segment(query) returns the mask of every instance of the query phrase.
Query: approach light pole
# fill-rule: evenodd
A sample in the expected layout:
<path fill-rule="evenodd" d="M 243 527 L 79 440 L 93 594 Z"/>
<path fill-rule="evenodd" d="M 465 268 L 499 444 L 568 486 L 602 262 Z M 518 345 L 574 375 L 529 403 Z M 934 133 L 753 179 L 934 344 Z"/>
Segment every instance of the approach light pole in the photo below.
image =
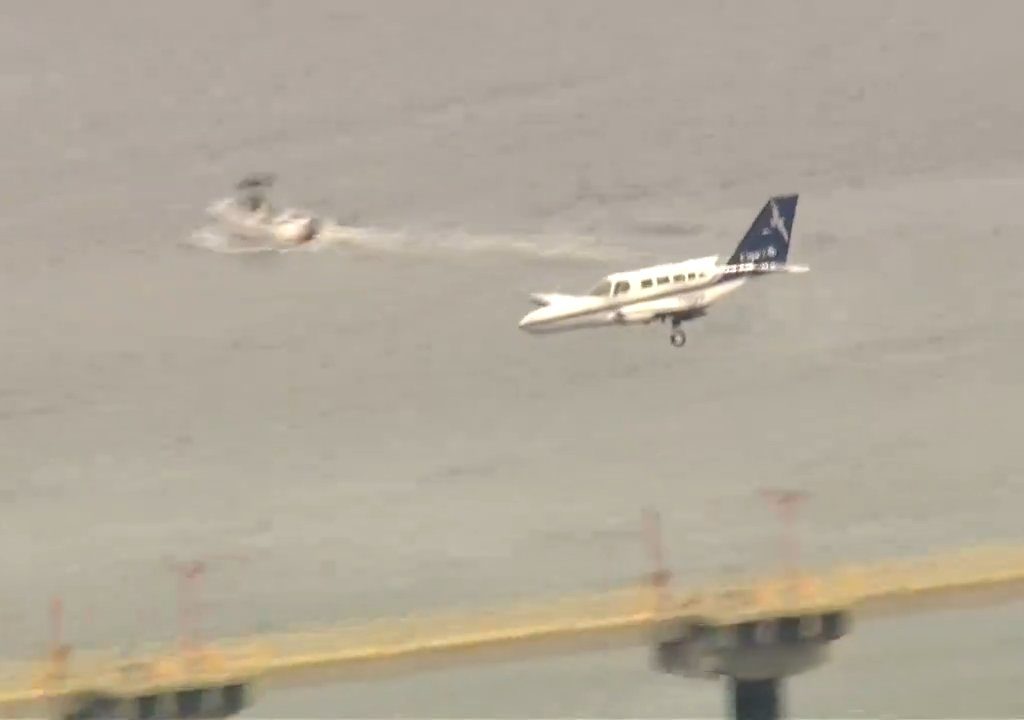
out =
<path fill-rule="evenodd" d="M 769 488 L 760 490 L 762 498 L 769 502 L 773 503 L 783 524 L 782 544 L 781 553 L 783 560 L 785 573 L 795 584 L 798 578 L 800 559 L 800 548 L 795 526 L 797 519 L 797 514 L 801 504 L 808 499 L 809 493 L 800 490 Z"/>
<path fill-rule="evenodd" d="M 665 563 L 660 514 L 653 508 L 648 506 L 643 509 L 643 524 L 645 539 L 649 556 L 653 569 L 649 579 L 654 590 L 657 606 L 659 612 L 666 606 L 668 598 L 668 586 L 671 575 Z"/>
<path fill-rule="evenodd" d="M 206 574 L 210 566 L 210 560 L 187 560 L 183 561 L 167 560 L 164 562 L 177 574 L 178 584 L 178 617 L 180 644 L 183 652 L 196 651 L 199 647 L 201 614 L 202 610 L 201 599 L 199 594 Z M 243 561 L 249 559 L 242 555 L 228 555 L 215 558 L 217 562 L 224 560 Z"/>

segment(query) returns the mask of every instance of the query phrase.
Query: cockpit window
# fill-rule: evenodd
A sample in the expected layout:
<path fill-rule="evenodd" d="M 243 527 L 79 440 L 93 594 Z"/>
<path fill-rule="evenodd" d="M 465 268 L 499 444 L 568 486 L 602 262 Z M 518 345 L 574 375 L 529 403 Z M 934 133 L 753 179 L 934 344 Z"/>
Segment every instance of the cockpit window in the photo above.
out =
<path fill-rule="evenodd" d="M 630 290 L 630 285 L 628 281 L 620 281 L 615 284 L 614 289 L 614 294 L 617 295 L 625 293 Z"/>
<path fill-rule="evenodd" d="M 612 287 L 610 282 L 606 281 L 602 281 L 589 292 L 590 296 L 604 297 L 610 295 Z"/>

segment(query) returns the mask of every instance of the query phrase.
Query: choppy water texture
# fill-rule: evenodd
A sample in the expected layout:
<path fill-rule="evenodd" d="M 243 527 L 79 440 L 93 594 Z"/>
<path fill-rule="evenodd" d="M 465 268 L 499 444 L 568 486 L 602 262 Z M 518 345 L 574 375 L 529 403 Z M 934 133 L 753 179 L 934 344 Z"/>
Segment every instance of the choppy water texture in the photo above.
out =
<path fill-rule="evenodd" d="M 46 642 L 45 598 L 65 592 L 69 636 L 79 644 L 139 640 L 174 631 L 173 558 L 210 557 L 204 629 L 218 633 L 520 595 L 601 588 L 646 571 L 638 509 L 649 502 L 662 510 L 670 559 L 684 581 L 776 561 L 776 524 L 756 489 L 785 484 L 813 492 L 801 528 L 807 561 L 877 557 L 997 539 L 1020 540 L 1019 428 L 1024 170 L 1024 46 L 1018 41 L 1024 6 L 1013 2 L 703 2 L 392 3 L 191 1 L 155 4 L 29 0 L 6 3 L 0 26 L 0 127 L 4 130 L 0 387 L 1 611 L 5 653 L 24 656 Z M 804 717 L 901 715 L 919 717 L 1020 716 L 1021 608 L 1010 608 L 859 626 L 829 667 L 792 682 L 791 713 Z M 655 675 L 641 650 L 268 696 L 249 717 L 417 716 L 705 717 L 721 713 L 722 687 Z M 800 191 L 793 257 L 813 272 L 749 285 L 692 328 L 685 351 L 672 349 L 662 326 L 534 338 L 516 330 L 529 291 L 586 289 L 608 270 L 730 250 L 770 193 Z M 278 172 L 278 200 L 326 212 L 382 241 L 287 255 L 227 256 L 184 246 L 207 204 L 250 170 Z"/>

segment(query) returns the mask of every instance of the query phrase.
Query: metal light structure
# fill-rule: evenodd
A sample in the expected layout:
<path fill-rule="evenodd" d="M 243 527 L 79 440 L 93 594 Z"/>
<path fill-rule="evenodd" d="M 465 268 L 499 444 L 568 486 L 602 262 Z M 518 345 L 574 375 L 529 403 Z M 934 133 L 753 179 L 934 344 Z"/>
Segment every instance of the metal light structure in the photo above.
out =
<path fill-rule="evenodd" d="M 51 678 L 59 682 L 63 679 L 67 669 L 67 664 L 70 653 L 70 646 L 64 642 L 64 608 L 61 596 L 56 595 L 51 598 L 50 611 L 51 638 L 50 645 Z"/>
<path fill-rule="evenodd" d="M 211 563 L 219 563 L 223 561 L 244 561 L 249 558 L 244 555 L 229 554 L 215 556 L 204 559 L 178 560 L 165 560 L 165 564 L 177 574 L 177 582 L 179 640 L 182 651 L 186 653 L 197 651 L 201 644 L 202 601 L 201 596 L 202 585 Z"/>
<path fill-rule="evenodd" d="M 653 569 L 650 577 L 651 585 L 654 590 L 658 611 L 664 609 L 668 600 L 669 588 L 671 574 L 666 565 L 665 560 L 660 517 L 658 511 L 648 505 L 643 510 L 643 529 L 648 553 Z"/>
<path fill-rule="evenodd" d="M 784 526 L 783 529 L 781 555 L 783 559 L 786 575 L 794 580 L 798 577 L 801 558 L 800 553 L 800 548 L 795 526 L 800 505 L 809 498 L 809 494 L 801 490 L 771 488 L 761 489 L 761 497 L 774 504 Z"/>

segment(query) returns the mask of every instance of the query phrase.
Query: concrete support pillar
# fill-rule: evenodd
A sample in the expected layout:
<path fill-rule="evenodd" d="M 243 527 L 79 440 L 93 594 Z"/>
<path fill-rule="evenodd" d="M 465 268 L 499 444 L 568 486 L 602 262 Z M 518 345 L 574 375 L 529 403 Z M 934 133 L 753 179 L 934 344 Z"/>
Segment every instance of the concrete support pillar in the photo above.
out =
<path fill-rule="evenodd" d="M 741 680 L 730 677 L 729 682 L 730 703 L 732 713 L 731 717 L 735 720 L 779 720 L 783 711 L 781 695 L 781 680 L 777 679 L 749 680 Z"/>

